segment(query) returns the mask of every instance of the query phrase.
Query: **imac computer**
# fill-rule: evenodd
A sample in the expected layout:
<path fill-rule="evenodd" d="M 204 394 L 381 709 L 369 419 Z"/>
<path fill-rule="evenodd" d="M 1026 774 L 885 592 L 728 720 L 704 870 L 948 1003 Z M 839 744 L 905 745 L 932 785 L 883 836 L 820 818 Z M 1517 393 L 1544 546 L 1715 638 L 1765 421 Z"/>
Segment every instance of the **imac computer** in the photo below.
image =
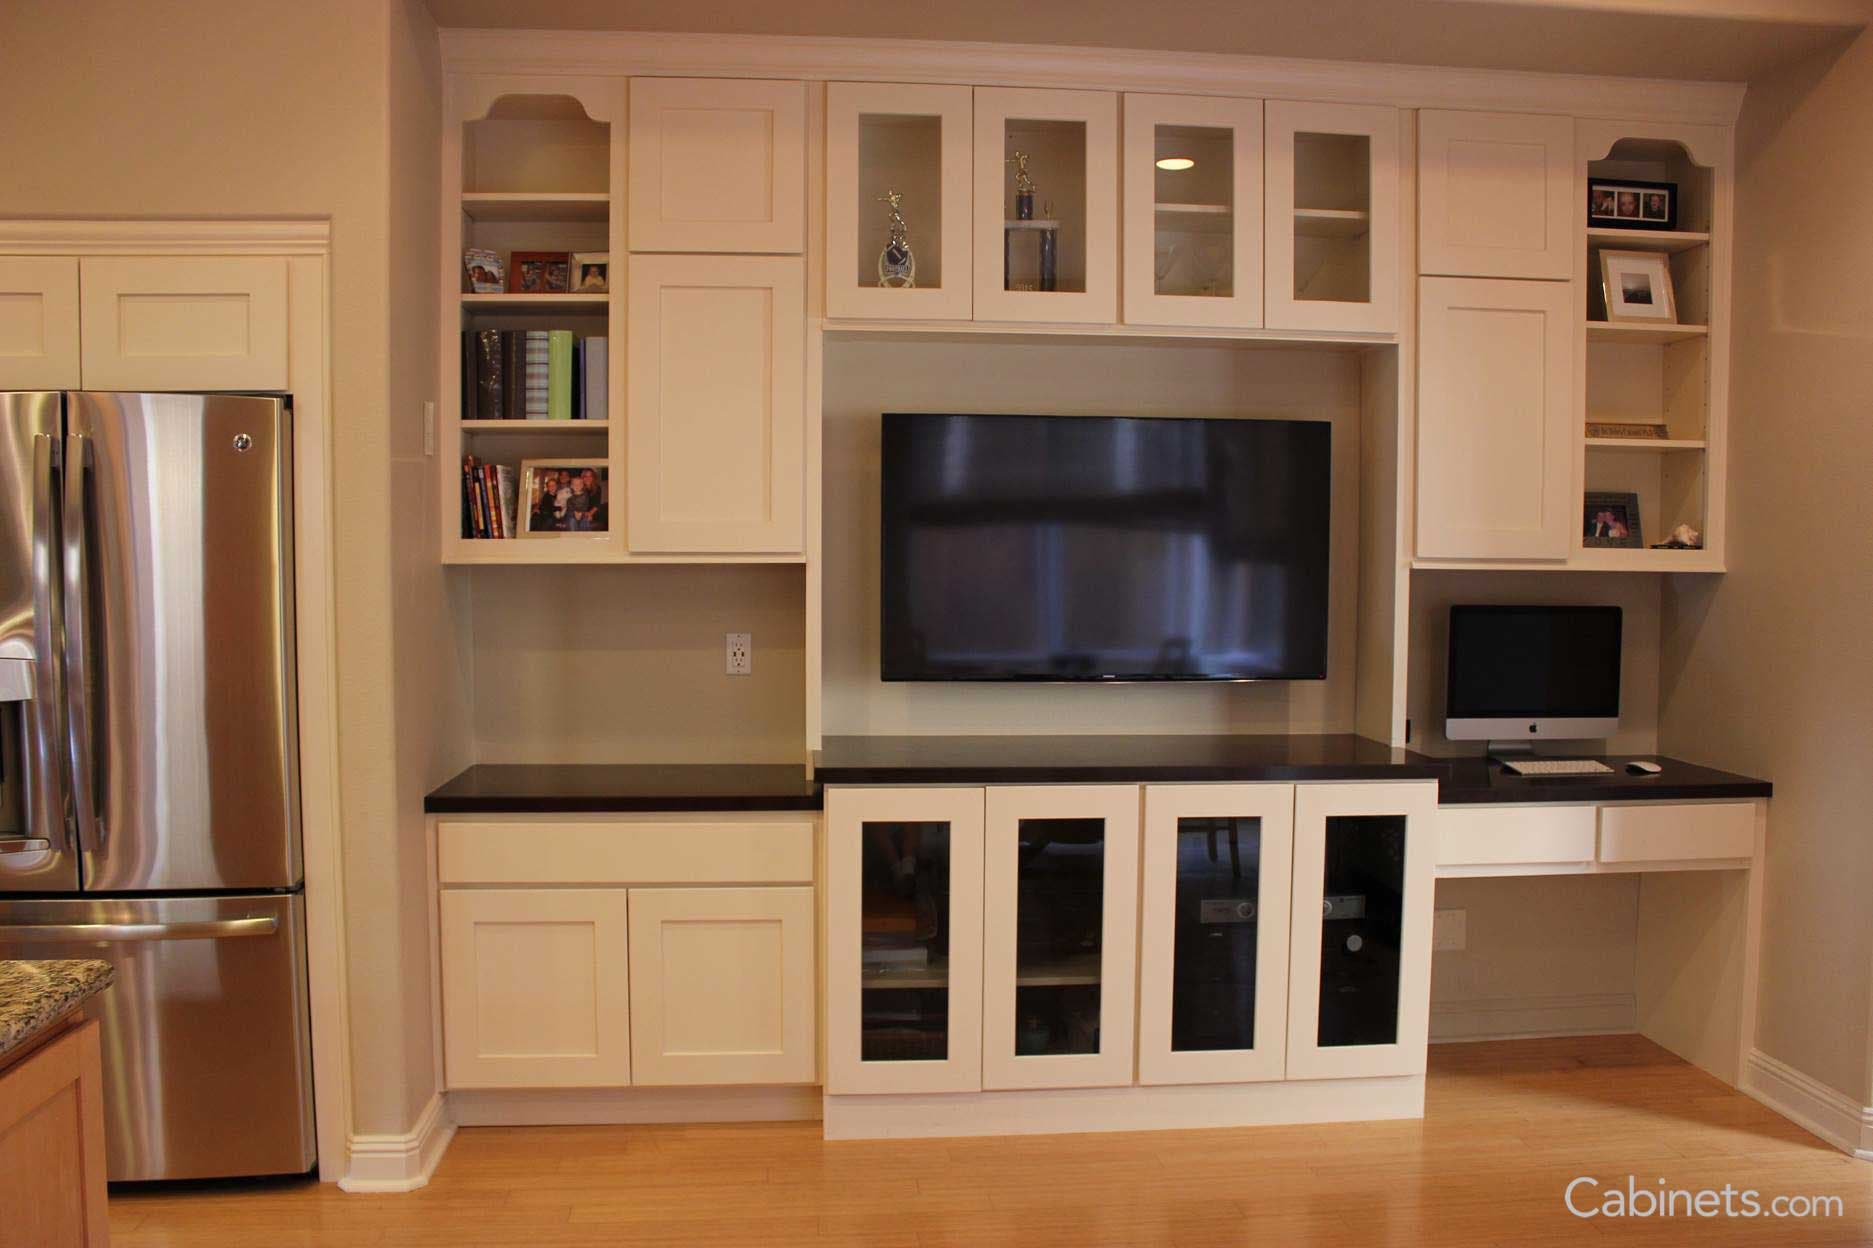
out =
<path fill-rule="evenodd" d="M 1613 769 L 1587 760 L 1535 759 L 1535 744 L 1544 740 L 1601 740 L 1614 734 L 1619 723 L 1622 611 L 1614 606 L 1455 605 L 1450 609 L 1445 734 L 1451 740 L 1487 740 L 1491 758 L 1520 774 L 1600 774 Z"/>

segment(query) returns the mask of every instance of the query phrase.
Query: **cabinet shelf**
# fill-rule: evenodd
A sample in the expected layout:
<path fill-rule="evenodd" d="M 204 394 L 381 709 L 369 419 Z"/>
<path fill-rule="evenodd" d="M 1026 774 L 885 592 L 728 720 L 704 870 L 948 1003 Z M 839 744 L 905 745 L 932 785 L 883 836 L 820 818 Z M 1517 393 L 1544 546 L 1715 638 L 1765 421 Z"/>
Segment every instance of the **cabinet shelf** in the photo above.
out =
<path fill-rule="evenodd" d="M 1368 233 L 1370 226 L 1370 213 L 1360 210 L 1313 209 L 1297 208 L 1293 214 L 1294 228 L 1296 235 L 1316 238 L 1351 239 L 1360 237 Z"/>
<path fill-rule="evenodd" d="M 1587 338 L 1590 343 L 1645 343 L 1668 344 L 1708 336 L 1708 326 L 1671 323 L 1652 324 L 1648 323 L 1589 321 L 1587 325 Z"/>
<path fill-rule="evenodd" d="M 460 297 L 463 310 L 473 312 L 518 312 L 548 314 L 557 313 L 601 312 L 607 307 L 611 295 L 604 293 L 464 293 Z"/>
<path fill-rule="evenodd" d="M 545 434 L 559 433 L 574 434 L 605 434 L 610 426 L 609 420 L 558 420 L 526 419 L 504 420 L 465 419 L 459 422 L 464 433 L 500 435 Z"/>
<path fill-rule="evenodd" d="M 1708 444 L 1702 439 L 1601 438 L 1588 437 L 1585 444 L 1589 450 L 1599 450 L 1625 452 L 1657 452 L 1704 451 Z"/>
<path fill-rule="evenodd" d="M 1633 230 L 1600 227 L 1588 229 L 1587 234 L 1590 246 L 1626 250 L 1674 254 L 1710 244 L 1710 235 L 1706 232 Z"/>
<path fill-rule="evenodd" d="M 535 193 L 531 192 L 464 192 L 461 198 L 462 211 L 476 222 L 604 222 L 609 217 L 610 195 L 602 192 Z"/>
<path fill-rule="evenodd" d="M 1210 234 L 1228 234 L 1233 232 L 1234 220 L 1232 209 L 1228 205 L 1192 203 L 1159 203 L 1155 209 L 1157 227 L 1189 233 Z"/>

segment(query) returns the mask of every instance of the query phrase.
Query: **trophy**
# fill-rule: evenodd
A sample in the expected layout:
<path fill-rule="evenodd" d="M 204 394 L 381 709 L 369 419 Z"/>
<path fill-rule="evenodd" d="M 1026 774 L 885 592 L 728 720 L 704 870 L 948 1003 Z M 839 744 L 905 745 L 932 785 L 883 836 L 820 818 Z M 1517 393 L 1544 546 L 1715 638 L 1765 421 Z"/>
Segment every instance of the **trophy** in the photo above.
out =
<path fill-rule="evenodd" d="M 1015 168 L 1015 219 L 1004 223 L 1004 290 L 1055 292 L 1057 285 L 1059 221 L 1051 219 L 1052 205 L 1048 204 L 1046 209 L 1049 219 L 1035 220 L 1035 186 L 1028 168 L 1030 154 L 1017 150 L 1005 162 Z"/>
<path fill-rule="evenodd" d="M 895 190 L 889 190 L 877 201 L 889 205 L 889 238 L 878 259 L 878 286 L 888 288 L 915 288 L 916 259 L 908 240 L 908 229 L 901 210 L 903 195 Z"/>
<path fill-rule="evenodd" d="M 1028 170 L 1029 154 L 1016 150 L 1013 155 L 1004 162 L 1015 165 L 1016 199 L 1016 219 L 1024 221 L 1032 220 L 1034 215 L 1034 201 L 1035 187 Z"/>

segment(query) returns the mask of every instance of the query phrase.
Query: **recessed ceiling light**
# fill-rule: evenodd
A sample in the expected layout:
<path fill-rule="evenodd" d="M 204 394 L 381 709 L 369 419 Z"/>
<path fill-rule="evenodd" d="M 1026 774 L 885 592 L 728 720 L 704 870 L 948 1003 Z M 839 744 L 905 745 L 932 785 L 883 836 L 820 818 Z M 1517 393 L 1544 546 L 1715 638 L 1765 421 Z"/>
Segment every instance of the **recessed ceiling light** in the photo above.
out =
<path fill-rule="evenodd" d="M 1156 160 L 1156 168 L 1167 171 L 1184 171 L 1193 168 L 1195 163 L 1192 158 L 1184 157 L 1167 157 Z"/>

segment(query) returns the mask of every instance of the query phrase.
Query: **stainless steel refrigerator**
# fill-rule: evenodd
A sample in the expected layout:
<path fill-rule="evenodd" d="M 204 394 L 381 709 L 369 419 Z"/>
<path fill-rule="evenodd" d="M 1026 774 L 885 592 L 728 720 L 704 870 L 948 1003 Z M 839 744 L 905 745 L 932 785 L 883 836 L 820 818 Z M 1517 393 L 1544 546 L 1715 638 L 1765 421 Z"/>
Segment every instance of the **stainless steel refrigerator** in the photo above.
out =
<path fill-rule="evenodd" d="M 290 405 L 276 397 L 0 392 L 0 958 L 103 958 L 116 965 L 116 985 L 100 998 L 109 1176 L 114 1181 L 307 1172 L 315 1163 L 296 746 L 292 568 Z"/>

